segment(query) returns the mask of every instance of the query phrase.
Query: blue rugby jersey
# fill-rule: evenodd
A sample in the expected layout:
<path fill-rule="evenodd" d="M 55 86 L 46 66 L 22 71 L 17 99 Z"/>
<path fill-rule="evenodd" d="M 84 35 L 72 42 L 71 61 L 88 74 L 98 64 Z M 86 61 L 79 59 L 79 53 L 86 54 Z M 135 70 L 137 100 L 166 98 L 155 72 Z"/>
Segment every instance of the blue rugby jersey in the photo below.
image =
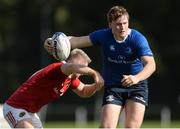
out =
<path fill-rule="evenodd" d="M 103 76 L 105 81 L 105 85 L 120 85 L 121 83 L 122 75 L 134 75 L 138 73 L 143 69 L 143 65 L 140 59 L 142 55 L 143 56 L 153 56 L 153 54 L 146 39 L 141 33 L 134 29 L 130 29 L 129 35 L 125 38 L 125 40 L 120 43 L 118 43 L 115 39 L 110 28 L 106 28 L 108 29 L 104 29 L 98 30 L 89 34 L 91 41 L 94 45 L 99 45 L 102 47 L 103 55 Z"/>

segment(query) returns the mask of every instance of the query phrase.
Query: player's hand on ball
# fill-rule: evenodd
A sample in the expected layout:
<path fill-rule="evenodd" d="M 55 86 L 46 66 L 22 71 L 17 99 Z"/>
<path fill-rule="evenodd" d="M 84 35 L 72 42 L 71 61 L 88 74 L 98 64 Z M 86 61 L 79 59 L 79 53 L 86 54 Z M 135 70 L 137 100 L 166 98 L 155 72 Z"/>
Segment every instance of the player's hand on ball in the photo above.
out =
<path fill-rule="evenodd" d="M 47 52 L 51 55 L 52 55 L 53 51 L 53 47 L 52 38 L 47 38 L 44 43 L 44 47 Z"/>
<path fill-rule="evenodd" d="M 139 80 L 136 76 L 130 75 L 123 75 L 123 79 L 121 81 L 122 85 L 126 87 L 129 87 L 138 83 L 139 81 Z"/>

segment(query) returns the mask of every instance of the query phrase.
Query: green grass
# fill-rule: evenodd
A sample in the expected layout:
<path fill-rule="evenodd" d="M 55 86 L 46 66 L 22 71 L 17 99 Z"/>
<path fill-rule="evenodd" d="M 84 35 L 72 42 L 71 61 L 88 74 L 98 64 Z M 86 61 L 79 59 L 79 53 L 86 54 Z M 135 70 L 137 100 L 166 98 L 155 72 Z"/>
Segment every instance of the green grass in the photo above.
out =
<path fill-rule="evenodd" d="M 75 122 L 65 122 L 59 121 L 61 122 L 45 122 L 45 123 L 44 127 L 47 128 L 98 128 L 99 124 L 98 122 L 88 122 L 87 125 L 76 125 Z M 142 128 L 161 128 L 161 124 L 160 121 L 144 121 L 143 126 L 142 124 Z M 180 128 L 180 121 L 172 121 L 170 126 L 168 127 L 165 128 Z M 121 127 L 123 126 L 119 126 L 119 128 Z"/>

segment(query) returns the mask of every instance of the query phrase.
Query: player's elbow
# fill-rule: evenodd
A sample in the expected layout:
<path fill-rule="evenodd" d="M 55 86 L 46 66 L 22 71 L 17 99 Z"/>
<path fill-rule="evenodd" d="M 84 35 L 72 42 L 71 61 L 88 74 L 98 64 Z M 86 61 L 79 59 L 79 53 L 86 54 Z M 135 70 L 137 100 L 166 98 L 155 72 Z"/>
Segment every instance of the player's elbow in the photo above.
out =
<path fill-rule="evenodd" d="M 152 72 L 153 74 L 156 70 L 156 65 L 155 61 L 154 61 L 151 66 L 152 68 Z"/>
<path fill-rule="evenodd" d="M 156 64 L 154 59 L 153 58 L 149 58 L 151 59 L 149 60 L 145 63 L 148 69 L 149 69 L 149 73 L 151 74 L 155 72 L 156 70 Z"/>

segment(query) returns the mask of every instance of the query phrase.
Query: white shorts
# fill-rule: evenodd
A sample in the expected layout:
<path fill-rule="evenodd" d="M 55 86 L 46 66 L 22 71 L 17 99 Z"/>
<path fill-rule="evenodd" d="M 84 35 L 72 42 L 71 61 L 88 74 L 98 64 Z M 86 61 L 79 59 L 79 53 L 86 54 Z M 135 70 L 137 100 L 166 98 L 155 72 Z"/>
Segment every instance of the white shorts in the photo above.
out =
<path fill-rule="evenodd" d="M 10 127 L 14 128 L 20 120 L 21 121 L 27 119 L 31 119 L 32 121 L 33 126 L 36 128 L 43 128 L 42 125 L 41 121 L 40 121 L 39 117 L 36 113 L 32 113 L 25 111 L 27 110 L 15 108 L 5 103 L 3 106 L 3 113 L 4 117 L 7 121 L 10 126 Z"/>

